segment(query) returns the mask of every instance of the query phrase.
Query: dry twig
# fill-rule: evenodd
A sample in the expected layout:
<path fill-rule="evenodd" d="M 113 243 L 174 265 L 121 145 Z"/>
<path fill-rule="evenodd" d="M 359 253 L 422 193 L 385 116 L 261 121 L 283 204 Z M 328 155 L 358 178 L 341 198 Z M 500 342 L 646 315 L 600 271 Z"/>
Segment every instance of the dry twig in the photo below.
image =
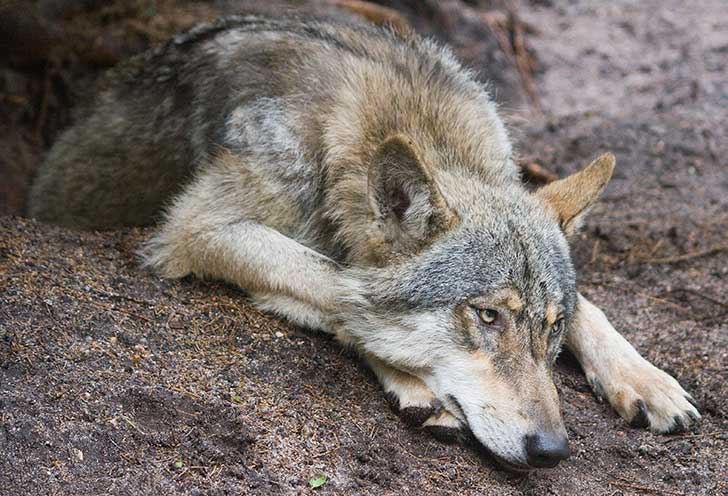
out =
<path fill-rule="evenodd" d="M 661 495 L 676 496 L 684 496 L 685 493 L 647 486 L 635 483 L 635 482 L 625 478 L 616 476 L 611 476 L 615 479 L 608 482 L 609 484 L 617 487 L 631 489 L 646 493 Z"/>
<path fill-rule="evenodd" d="M 715 304 L 724 308 L 728 308 L 728 303 L 719 300 L 713 297 L 707 295 L 699 291 L 686 288 L 679 288 L 674 290 L 666 291 L 659 296 L 664 296 L 669 294 L 680 293 L 680 292 L 694 295 L 714 304 Z"/>
<path fill-rule="evenodd" d="M 709 256 L 723 251 L 728 250 L 728 245 L 720 245 L 696 252 L 688 253 L 680 255 L 658 258 L 646 258 L 639 261 L 643 263 L 656 264 L 671 264 Z"/>
<path fill-rule="evenodd" d="M 512 10 L 507 15 L 501 12 L 487 12 L 480 14 L 481 18 L 487 24 L 505 55 L 517 69 L 524 89 L 533 107 L 538 113 L 542 113 L 542 106 L 537 92 L 533 74 L 536 64 L 534 59 L 526 48 L 524 35 L 525 25 Z"/>
<path fill-rule="evenodd" d="M 332 5 L 349 11 L 363 18 L 376 25 L 389 25 L 398 32 L 405 34 L 411 32 L 409 24 L 402 14 L 394 9 L 363 0 L 328 0 Z"/>
<path fill-rule="evenodd" d="M 524 163 L 519 164 L 523 172 L 526 179 L 530 182 L 541 184 L 546 184 L 557 180 L 558 176 L 553 172 L 533 160 L 529 160 Z"/>

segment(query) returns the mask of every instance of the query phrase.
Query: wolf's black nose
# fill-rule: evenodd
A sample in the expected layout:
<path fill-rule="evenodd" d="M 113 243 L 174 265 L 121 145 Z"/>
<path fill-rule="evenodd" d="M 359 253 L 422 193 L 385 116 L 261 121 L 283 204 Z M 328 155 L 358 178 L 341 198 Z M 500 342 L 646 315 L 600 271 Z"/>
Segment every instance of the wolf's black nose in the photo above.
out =
<path fill-rule="evenodd" d="M 567 437 L 561 434 L 555 433 L 538 433 L 526 435 L 526 443 L 527 461 L 530 466 L 538 468 L 549 468 L 554 467 L 562 460 L 567 459 L 570 455 L 570 450 Z"/>

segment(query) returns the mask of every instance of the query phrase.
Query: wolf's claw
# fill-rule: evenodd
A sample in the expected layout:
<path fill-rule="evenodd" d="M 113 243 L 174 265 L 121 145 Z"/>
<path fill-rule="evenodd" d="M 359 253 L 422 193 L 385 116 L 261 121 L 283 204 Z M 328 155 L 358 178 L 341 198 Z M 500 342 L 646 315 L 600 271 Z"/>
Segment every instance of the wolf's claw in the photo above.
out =
<path fill-rule="evenodd" d="M 673 417 L 674 424 L 675 426 L 672 432 L 677 433 L 682 433 L 688 430 L 691 421 L 685 422 L 684 417 L 678 416 L 677 415 Z"/>
<path fill-rule="evenodd" d="M 685 398 L 695 409 L 699 410 L 700 408 L 699 404 L 689 395 L 686 395 Z"/>
<path fill-rule="evenodd" d="M 634 416 L 630 422 L 630 425 L 634 427 L 645 428 L 649 427 L 649 422 L 647 413 L 647 409 L 645 403 L 641 400 L 636 401 L 637 412 Z"/>

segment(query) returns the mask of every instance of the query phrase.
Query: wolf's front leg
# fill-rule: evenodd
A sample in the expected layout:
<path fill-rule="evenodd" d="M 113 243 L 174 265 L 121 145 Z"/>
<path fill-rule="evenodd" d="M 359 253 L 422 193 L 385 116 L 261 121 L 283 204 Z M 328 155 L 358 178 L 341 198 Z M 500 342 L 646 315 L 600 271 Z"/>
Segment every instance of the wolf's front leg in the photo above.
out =
<path fill-rule="evenodd" d="M 576 320 L 568 335 L 566 344 L 579 361 L 596 396 L 601 399 L 605 397 L 621 416 L 635 426 L 648 427 L 652 432 L 663 433 L 682 431 L 697 423 L 700 417 L 692 399 L 676 380 L 644 359 L 611 325 L 602 311 L 579 294 Z"/>
<path fill-rule="evenodd" d="M 312 313 L 332 311 L 337 295 L 336 276 L 339 270 L 333 261 L 270 228 L 257 223 L 244 220 L 217 226 L 208 225 L 191 235 L 177 236 L 174 229 L 166 228 L 151 242 L 147 260 L 165 277 L 179 277 L 192 273 L 199 277 L 220 279 L 234 284 L 265 300 L 267 294 L 273 294 L 287 300 L 291 306 L 297 306 L 312 318 L 319 315 Z"/>
<path fill-rule="evenodd" d="M 355 289 L 356 281 L 346 277 L 336 262 L 269 227 L 241 217 L 240 209 L 213 198 L 203 182 L 199 182 L 182 195 L 168 212 L 166 221 L 145 248 L 146 262 L 165 277 L 176 278 L 191 274 L 204 278 L 220 279 L 236 285 L 247 291 L 256 305 L 263 309 L 277 313 L 297 324 L 330 332 L 335 331 L 331 320 L 339 301 Z"/>

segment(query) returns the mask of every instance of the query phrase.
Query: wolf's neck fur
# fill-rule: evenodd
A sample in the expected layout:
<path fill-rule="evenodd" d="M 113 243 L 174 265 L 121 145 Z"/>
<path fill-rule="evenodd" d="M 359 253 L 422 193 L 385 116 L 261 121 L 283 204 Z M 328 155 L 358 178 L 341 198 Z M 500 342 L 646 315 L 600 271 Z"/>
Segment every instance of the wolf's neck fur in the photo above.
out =
<path fill-rule="evenodd" d="M 379 146 L 389 137 L 396 134 L 406 136 L 446 197 L 458 203 L 474 201 L 473 193 L 492 187 L 500 187 L 518 183 L 518 171 L 513 162 L 510 142 L 504 126 L 484 87 L 473 79 L 471 74 L 453 61 L 448 51 L 431 47 L 431 58 L 414 65 L 411 57 L 397 70 L 382 71 L 369 59 L 357 60 L 353 67 L 329 100 L 320 129 L 327 185 L 324 203 L 325 216 L 337 227 L 336 241 L 345 247 L 350 263 L 371 263 L 370 257 L 382 240 L 371 228 L 371 219 L 367 199 L 367 171 Z M 427 64 L 438 67 L 442 72 L 436 75 Z"/>

